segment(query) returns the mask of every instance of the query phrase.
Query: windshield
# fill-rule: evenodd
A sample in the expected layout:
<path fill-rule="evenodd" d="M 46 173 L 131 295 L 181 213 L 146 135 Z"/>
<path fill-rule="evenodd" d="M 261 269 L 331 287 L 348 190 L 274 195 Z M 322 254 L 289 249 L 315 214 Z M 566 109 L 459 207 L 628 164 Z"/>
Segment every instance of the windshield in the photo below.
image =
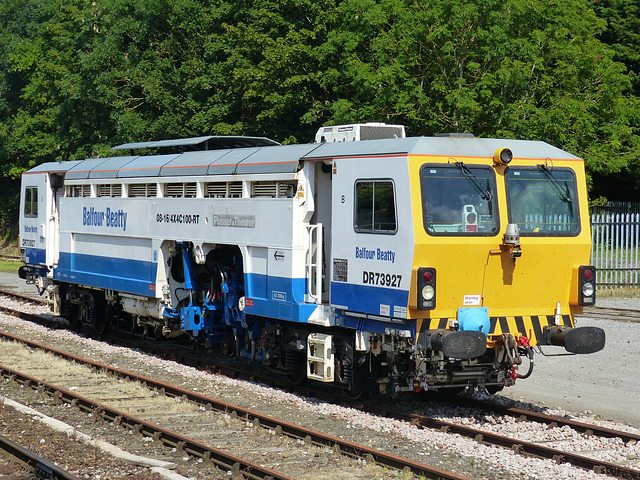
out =
<path fill-rule="evenodd" d="M 493 170 L 489 167 L 466 164 L 460 162 L 453 164 L 426 164 L 421 167 L 420 173 L 424 228 L 429 235 L 450 235 L 489 236 L 497 234 L 499 230 L 498 211 L 495 196 L 495 179 Z"/>
<path fill-rule="evenodd" d="M 574 172 L 567 168 L 549 168 L 543 164 L 536 167 L 509 167 L 506 172 L 506 180 L 510 223 L 518 224 L 520 235 L 533 236 L 576 236 L 580 230 L 577 188 Z"/>

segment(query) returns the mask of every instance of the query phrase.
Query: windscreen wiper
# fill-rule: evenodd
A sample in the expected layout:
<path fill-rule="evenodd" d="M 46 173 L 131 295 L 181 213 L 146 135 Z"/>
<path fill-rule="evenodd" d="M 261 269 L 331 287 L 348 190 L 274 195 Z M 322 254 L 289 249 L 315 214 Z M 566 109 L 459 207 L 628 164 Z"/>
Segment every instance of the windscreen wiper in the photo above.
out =
<path fill-rule="evenodd" d="M 491 202 L 492 196 L 490 189 L 487 187 L 483 187 L 479 180 L 477 178 L 469 169 L 463 162 L 455 162 L 456 167 L 458 167 L 465 176 L 472 184 L 481 197 L 488 202 Z"/>
<path fill-rule="evenodd" d="M 559 182 L 552 172 L 547 166 L 543 164 L 536 165 L 547 177 L 551 182 L 552 186 L 554 187 L 559 195 L 561 200 L 566 203 L 571 203 L 572 201 L 569 188 L 566 182 L 564 186 Z"/>

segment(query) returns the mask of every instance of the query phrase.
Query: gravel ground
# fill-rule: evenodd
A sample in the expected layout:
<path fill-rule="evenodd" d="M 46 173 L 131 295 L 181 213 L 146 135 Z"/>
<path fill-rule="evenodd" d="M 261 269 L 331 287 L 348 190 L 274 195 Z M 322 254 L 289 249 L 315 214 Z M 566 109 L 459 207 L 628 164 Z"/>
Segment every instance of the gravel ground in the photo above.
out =
<path fill-rule="evenodd" d="M 574 412 L 585 412 L 599 418 L 627 424 L 640 428 L 640 378 L 637 373 L 640 363 L 640 323 L 629 321 L 610 321 L 581 317 L 578 321 L 578 326 L 595 326 L 603 328 L 606 333 L 606 347 L 600 352 L 588 355 L 546 356 L 536 355 L 534 372 L 530 378 L 516 383 L 514 387 L 503 390 L 500 394 L 505 397 Z M 621 308 L 640 309 L 640 298 L 609 298 L 598 298 L 597 306 Z M 542 347 L 545 353 L 563 353 L 564 349 L 557 347 Z"/>
<path fill-rule="evenodd" d="M 185 385 L 202 388 L 202 382 L 206 383 L 213 393 L 235 396 L 227 401 L 258 409 L 265 405 L 276 407 L 280 414 L 313 427 L 314 423 L 327 419 L 335 420 L 334 428 L 346 438 L 362 441 L 364 435 L 388 434 L 401 449 L 395 453 L 402 455 L 407 447 L 422 449 L 425 463 L 440 462 L 438 466 L 445 469 L 456 463 L 465 465 L 465 473 L 473 478 L 530 479 L 608 478 L 546 461 L 523 458 L 502 449 L 485 447 L 473 442 L 437 432 L 421 431 L 400 422 L 372 417 L 357 411 L 298 397 L 279 391 L 224 378 L 213 377 L 170 362 L 159 361 L 148 368 L 165 374 L 182 376 Z M 640 386 L 633 368 L 639 358 L 634 344 L 640 339 L 640 325 L 636 323 L 608 322 L 582 317 L 581 325 L 601 326 L 607 333 L 607 346 L 603 352 L 585 356 L 536 357 L 536 368 L 531 378 L 518 382 L 514 387 L 501 392 L 502 396 L 537 404 L 552 409 L 560 409 L 548 413 L 582 412 L 586 420 L 611 420 L 634 426 L 640 426 Z M 640 309 L 640 299 L 607 299 L 599 302 L 603 306 L 627 306 Z M 0 275 L 0 288 L 9 288 L 16 283 L 11 277 Z M 127 360 L 121 357 L 122 368 L 129 368 L 141 359 Z M 93 350 L 98 342 L 88 342 L 81 350 Z M 59 337 L 75 336 L 70 332 L 56 332 Z M 126 357 L 140 354 L 118 352 Z M 33 292 L 32 287 L 27 287 L 27 292 Z M 625 402 L 618 401 L 623 394 Z M 594 441 L 594 449 L 599 448 Z"/>
<path fill-rule="evenodd" d="M 578 413 L 585 412 L 598 418 L 626 424 L 640 428 L 640 380 L 637 367 L 640 363 L 640 350 L 635 346 L 640 345 L 640 323 L 598 320 L 583 317 L 579 319 L 579 326 L 591 325 L 604 328 L 607 338 L 604 351 L 589 355 L 535 356 L 535 367 L 531 378 L 517 382 L 515 386 L 504 390 L 499 394 L 505 397 L 517 400 Z M 32 295 L 36 288 L 26 284 L 14 274 L 0 272 L 0 289 L 9 289 Z M 640 309 L 640 297 L 626 298 L 615 298 L 602 295 L 597 300 L 597 306 L 636 309 Z M 565 352 L 563 348 L 547 347 L 543 351 L 548 354 L 556 354 Z"/>
<path fill-rule="evenodd" d="M 76 440 L 68 435 L 50 428 L 41 423 L 35 423 L 28 415 L 16 411 L 10 406 L 3 404 L 0 411 L 1 427 L 4 435 L 19 445 L 23 446 L 48 461 L 73 474 L 77 475 L 80 479 L 105 480 L 124 480 L 128 479 L 145 480 L 163 480 L 163 477 L 144 466 L 139 466 L 120 460 L 105 454 L 98 448 Z M 36 478 L 28 474 L 29 470 L 25 467 L 18 465 L 5 465 L 0 470 L 0 479 L 4 480 L 3 475 L 11 475 L 8 480 L 30 480 Z M 64 420 L 69 421 L 71 416 L 66 415 Z M 25 399 L 33 396 L 28 394 Z M 79 412 L 73 412 L 79 417 Z M 24 427 L 29 424 L 29 428 Z"/>
<path fill-rule="evenodd" d="M 54 343 L 59 348 L 90 358 L 98 359 L 116 367 L 134 371 L 239 405 L 316 429 L 322 430 L 326 433 L 381 449 L 472 478 L 492 480 L 509 480 L 535 478 L 518 474 L 512 476 L 495 458 L 500 455 L 516 456 L 510 452 L 495 448 L 487 449 L 473 441 L 460 439 L 462 445 L 469 446 L 467 451 L 449 448 L 452 441 L 451 435 L 435 431 L 417 429 L 406 423 L 373 416 L 351 409 L 296 395 L 250 382 L 232 379 L 219 375 L 213 375 L 170 361 L 163 360 L 128 349 L 82 338 L 73 332 L 64 330 L 51 331 L 43 327 L 0 314 L 0 329 L 28 337 L 42 343 Z M 136 454 L 144 454 L 131 435 L 118 435 L 117 446 Z M 183 465 L 177 469 L 179 473 L 191 479 L 209 479 L 209 476 L 200 476 L 196 470 Z M 534 471 L 546 472 L 548 468 L 560 470 L 568 468 L 534 460 Z M 402 472 L 388 470 L 385 475 L 365 478 L 415 478 Z M 83 424 L 81 428 L 84 433 L 96 435 L 100 434 L 94 425 Z M 325 479 L 312 471 L 294 478 L 313 480 Z M 483 462 L 484 451 L 492 451 L 493 459 L 489 462 Z M 0 387 L 0 395 L 7 395 L 13 387 Z M 70 412 L 63 415 L 74 419 L 72 424 L 77 425 L 77 415 Z M 27 307 L 34 313 L 43 307 Z M 559 474 L 556 478 L 572 478 Z M 37 434 L 31 434 L 30 438 L 37 439 Z M 58 416 L 54 411 L 48 415 Z M 46 443 L 39 446 L 45 449 Z M 263 448 L 262 444 L 254 448 Z"/>

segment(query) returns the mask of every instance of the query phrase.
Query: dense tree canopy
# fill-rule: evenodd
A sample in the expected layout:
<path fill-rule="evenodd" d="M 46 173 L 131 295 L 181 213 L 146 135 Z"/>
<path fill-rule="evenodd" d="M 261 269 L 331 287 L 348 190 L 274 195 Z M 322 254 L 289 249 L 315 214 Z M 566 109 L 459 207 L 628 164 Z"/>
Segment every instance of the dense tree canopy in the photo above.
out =
<path fill-rule="evenodd" d="M 476 135 L 542 139 L 585 158 L 589 172 L 599 180 L 622 170 L 631 176 L 630 188 L 640 184 L 640 71 L 640 0 L 450 0 L 170 0 L 4 0 L 0 5 L 0 166 L 3 195 L 0 222 L 6 223 L 17 202 L 10 189 L 22 171 L 43 162 L 109 154 L 109 147 L 123 142 L 208 134 L 259 134 L 289 143 L 310 141 L 319 124 L 382 121 L 406 124 L 411 135 L 431 135 L 442 132 L 471 132 Z"/>
<path fill-rule="evenodd" d="M 597 183 L 596 191 L 600 190 L 605 194 L 611 194 L 615 192 L 623 192 L 624 200 L 638 199 L 640 194 L 640 146 L 637 140 L 640 128 L 640 0 L 595 0 L 595 13 L 607 22 L 607 28 L 597 37 L 611 47 L 614 52 L 614 59 L 625 65 L 631 86 L 631 100 L 636 106 L 630 109 L 627 118 L 630 126 L 635 136 L 634 141 L 630 143 L 629 153 L 619 176 L 610 176 L 596 175 Z"/>

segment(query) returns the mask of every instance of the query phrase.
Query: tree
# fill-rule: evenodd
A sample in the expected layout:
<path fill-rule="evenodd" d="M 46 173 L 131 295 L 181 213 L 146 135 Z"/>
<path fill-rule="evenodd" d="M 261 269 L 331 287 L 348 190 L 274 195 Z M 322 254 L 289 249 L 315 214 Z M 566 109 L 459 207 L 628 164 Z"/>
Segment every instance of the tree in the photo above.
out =
<path fill-rule="evenodd" d="M 633 92 L 636 97 L 640 96 L 640 0 L 594 0 L 594 10 L 598 16 L 608 22 L 605 30 L 597 37 L 603 42 L 612 47 L 615 53 L 615 58 L 627 67 L 629 77 L 633 86 Z"/>
<path fill-rule="evenodd" d="M 14 227 L 17 213 L 17 180 L 23 171 L 47 160 L 65 160 L 82 146 L 90 145 L 94 140 L 92 125 L 97 124 L 92 117 L 96 109 L 81 93 L 83 81 L 79 74 L 76 51 L 82 46 L 84 36 L 90 31 L 85 22 L 81 1 L 37 0 L 7 0 L 0 5 L 0 89 L 2 99 L 0 103 L 0 186 L 5 194 L 0 201 L 1 225 Z"/>
<path fill-rule="evenodd" d="M 428 3 L 397 0 L 355 0 L 338 4 L 337 18 L 341 20 L 329 34 L 321 83 L 330 102 L 317 101 L 306 119 L 333 122 L 394 119 L 407 124 L 412 134 L 431 134 L 443 132 L 471 132 L 477 135 L 542 139 L 584 157 L 590 171 L 617 171 L 629 161 L 634 135 L 629 123 L 634 106 L 627 96 L 629 84 L 623 65 L 614 61 L 614 52 L 595 38 L 605 26 L 584 3 L 577 0 L 531 1 L 518 0 L 474 2 L 463 0 L 435 0 Z"/>
<path fill-rule="evenodd" d="M 594 0 L 594 10 L 598 16 L 606 21 L 606 27 L 597 37 L 612 48 L 614 52 L 614 59 L 625 65 L 631 86 L 631 96 L 629 100 L 632 106 L 628 115 L 630 127 L 633 133 L 631 140 L 625 143 L 628 159 L 620 175 L 599 175 L 597 184 L 594 190 L 595 194 L 618 200 L 635 200 L 640 192 L 640 125 L 640 0 Z"/>
<path fill-rule="evenodd" d="M 43 162 L 113 154 L 109 147 L 122 142 L 213 134 L 264 135 L 286 143 L 308 141 L 321 124 L 372 121 L 404 123 L 412 136 L 448 132 L 471 132 L 477 135 L 542 139 L 583 157 L 591 174 L 606 175 L 624 168 L 640 180 L 638 125 L 640 114 L 637 97 L 637 37 L 627 30 L 635 28 L 637 0 L 600 0 L 593 10 L 581 0 L 486 0 L 434 0 L 428 3 L 415 0 L 265 0 L 100 0 L 6 0 L 0 4 L 0 164 L 2 180 L 17 179 L 23 170 Z"/>

